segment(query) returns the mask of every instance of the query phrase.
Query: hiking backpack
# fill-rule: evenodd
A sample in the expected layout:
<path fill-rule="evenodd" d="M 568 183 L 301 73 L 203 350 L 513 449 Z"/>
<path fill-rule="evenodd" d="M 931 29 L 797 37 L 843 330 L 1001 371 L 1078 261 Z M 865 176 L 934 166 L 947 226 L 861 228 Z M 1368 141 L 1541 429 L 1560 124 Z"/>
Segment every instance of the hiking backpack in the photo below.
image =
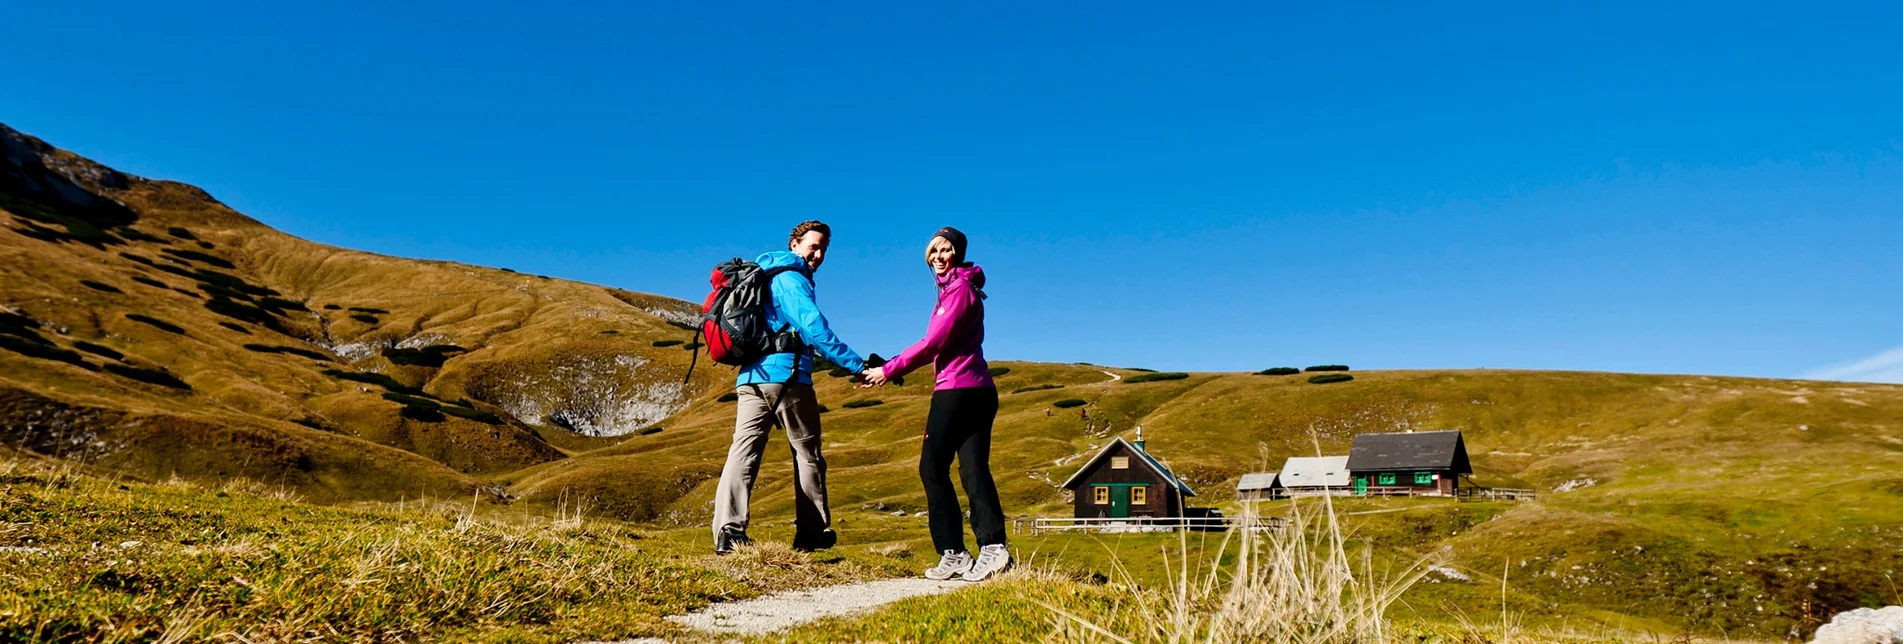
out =
<path fill-rule="evenodd" d="M 771 330 L 766 313 L 772 301 L 770 284 L 774 277 L 789 270 L 804 273 L 802 265 L 764 269 L 755 263 L 738 257 L 715 266 L 710 277 L 712 290 L 705 300 L 696 340 L 706 348 L 711 359 L 722 364 L 745 366 L 768 354 L 796 352 L 804 347 L 796 332 Z"/>

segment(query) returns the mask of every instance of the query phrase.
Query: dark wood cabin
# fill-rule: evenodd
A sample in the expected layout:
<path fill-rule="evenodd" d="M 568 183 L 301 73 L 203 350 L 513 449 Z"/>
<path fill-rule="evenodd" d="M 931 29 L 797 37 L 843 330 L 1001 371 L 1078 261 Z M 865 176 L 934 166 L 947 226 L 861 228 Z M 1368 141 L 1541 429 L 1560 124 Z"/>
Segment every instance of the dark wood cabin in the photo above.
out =
<path fill-rule="evenodd" d="M 1461 432 L 1457 430 L 1356 435 L 1346 466 L 1353 478 L 1354 493 L 1359 496 L 1453 496 L 1457 493 L 1459 475 L 1471 475 L 1472 470 Z"/>
<path fill-rule="evenodd" d="M 1236 501 L 1258 501 L 1278 499 L 1286 497 L 1286 490 L 1280 482 L 1278 472 L 1262 472 L 1243 475 L 1236 486 Z"/>
<path fill-rule="evenodd" d="M 1075 518 L 1177 518 L 1185 515 L 1185 499 L 1197 495 L 1157 459 L 1145 451 L 1143 440 L 1132 443 L 1119 437 L 1100 451 L 1061 486 L 1073 492 L 1074 514 Z"/>

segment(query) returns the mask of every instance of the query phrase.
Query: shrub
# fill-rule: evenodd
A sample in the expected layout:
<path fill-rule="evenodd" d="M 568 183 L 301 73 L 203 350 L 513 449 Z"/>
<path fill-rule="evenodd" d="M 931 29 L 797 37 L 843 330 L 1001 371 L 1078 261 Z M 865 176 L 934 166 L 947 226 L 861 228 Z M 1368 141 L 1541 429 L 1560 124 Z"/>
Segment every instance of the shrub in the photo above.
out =
<path fill-rule="evenodd" d="M 187 289 L 173 287 L 171 290 L 183 295 L 196 299 L 202 299 L 203 297 L 201 294 Z"/>
<path fill-rule="evenodd" d="M 232 322 L 226 321 L 219 321 L 218 324 L 223 327 L 243 334 L 249 335 L 252 333 L 242 326 Z"/>
<path fill-rule="evenodd" d="M 40 323 L 27 316 L 6 311 L 0 311 L 0 328 L 36 329 L 41 327 Z"/>
<path fill-rule="evenodd" d="M 405 385 L 384 374 L 361 372 L 353 372 L 336 369 L 326 369 L 322 373 L 328 376 L 344 380 L 379 386 L 389 391 L 404 393 L 421 396 L 425 394 L 421 389 Z"/>
<path fill-rule="evenodd" d="M 635 433 L 638 435 L 651 435 L 663 431 L 663 427 L 658 426 L 640 429 Z"/>
<path fill-rule="evenodd" d="M 349 316 L 351 319 L 368 324 L 376 324 L 380 323 L 380 319 L 374 316 L 365 314 L 354 314 Z"/>
<path fill-rule="evenodd" d="M 814 371 L 824 371 L 829 372 L 839 366 L 822 357 L 814 356 Z"/>
<path fill-rule="evenodd" d="M 186 260 L 193 261 L 225 269 L 235 269 L 236 265 L 226 259 L 193 250 L 181 250 L 169 248 L 159 250 L 163 254 Z"/>
<path fill-rule="evenodd" d="M 124 316 L 128 319 L 146 324 L 174 334 L 185 334 L 185 329 L 174 324 L 161 320 L 140 314 L 127 314 Z"/>
<path fill-rule="evenodd" d="M 207 241 L 200 240 L 200 241 L 195 242 L 198 247 L 209 250 L 214 248 L 216 246 L 212 243 Z"/>
<path fill-rule="evenodd" d="M 68 363 L 91 370 L 97 370 L 97 367 L 85 361 L 79 353 L 58 347 L 49 343 L 33 341 L 23 336 L 0 334 L 0 348 L 31 357 Z"/>
<path fill-rule="evenodd" d="M 684 343 L 683 341 L 670 339 L 668 340 L 660 340 L 652 342 L 650 346 L 657 347 L 668 347 L 680 345 Z M 603 333 L 612 333 L 612 331 L 606 331 Z"/>
<path fill-rule="evenodd" d="M 132 227 L 122 227 L 112 231 L 116 234 L 124 238 L 136 241 L 149 242 L 163 244 L 171 243 L 166 239 L 151 235 Z"/>
<path fill-rule="evenodd" d="M 504 421 L 498 416 L 491 412 L 460 406 L 441 406 L 436 409 L 442 413 L 490 425 L 501 425 Z"/>
<path fill-rule="evenodd" d="M 258 306 L 263 309 L 275 311 L 291 310 L 300 311 L 310 311 L 303 303 L 281 298 L 267 296 L 257 300 Z"/>
<path fill-rule="evenodd" d="M 288 354 L 295 355 L 322 361 L 331 361 L 331 356 L 304 348 L 258 344 L 244 344 L 244 348 L 251 351 L 265 353 Z"/>
<path fill-rule="evenodd" d="M 1153 369 L 1141 368 L 1125 368 L 1126 370 L 1133 371 L 1149 373 L 1157 373 L 1157 371 Z"/>
<path fill-rule="evenodd" d="M 195 235 L 185 228 L 181 227 L 171 227 L 167 229 L 168 234 L 176 238 L 188 240 L 196 240 Z"/>
<path fill-rule="evenodd" d="M 988 374 L 994 378 L 1003 376 L 1008 374 L 1013 370 L 1008 367 L 992 367 L 988 369 Z"/>
<path fill-rule="evenodd" d="M 884 401 L 874 399 L 872 400 L 860 400 L 844 403 L 842 407 L 850 409 L 864 408 L 882 405 Z"/>
<path fill-rule="evenodd" d="M 611 330 L 604 330 L 599 332 L 599 334 L 604 335 L 616 335 L 620 332 L 617 330 L 609 329 Z"/>
<path fill-rule="evenodd" d="M 161 281 L 147 277 L 143 275 L 135 274 L 130 276 L 133 281 L 156 288 L 167 289 L 171 288 L 169 285 Z"/>
<path fill-rule="evenodd" d="M 122 294 L 122 290 L 111 285 L 89 280 L 81 280 L 80 283 L 89 288 L 100 291 L 109 293 Z"/>
<path fill-rule="evenodd" d="M 446 420 L 443 409 L 439 407 L 409 406 L 403 406 L 399 412 L 400 416 L 417 421 L 434 423 Z"/>
<path fill-rule="evenodd" d="M 437 401 L 419 396 L 393 392 L 386 392 L 381 395 L 383 399 L 409 406 L 427 407 L 434 408 L 441 406 Z"/>
<path fill-rule="evenodd" d="M 1311 372 L 1335 372 L 1350 371 L 1349 367 L 1345 365 L 1317 365 L 1305 368 L 1304 371 Z"/>
<path fill-rule="evenodd" d="M 427 347 L 411 349 L 401 348 L 391 348 L 382 350 L 381 355 L 390 360 L 393 364 L 437 368 L 441 368 L 452 353 L 466 352 L 467 349 L 454 345 L 434 345 Z"/>
<path fill-rule="evenodd" d="M 343 308 L 339 305 L 333 303 L 323 305 L 322 308 L 326 310 L 331 310 L 333 311 L 342 309 Z"/>
<path fill-rule="evenodd" d="M 349 307 L 349 310 L 353 312 L 377 315 L 381 315 L 391 313 L 388 311 L 380 308 L 364 307 Z"/>
<path fill-rule="evenodd" d="M 737 401 L 738 397 L 738 394 L 734 392 L 728 392 L 717 397 L 716 401 L 722 403 L 729 403 Z"/>
<path fill-rule="evenodd" d="M 102 366 L 108 371 L 117 375 L 146 383 L 178 389 L 191 390 L 190 385 L 166 371 L 136 367 L 114 363 L 106 363 Z"/>
<path fill-rule="evenodd" d="M 1311 376 L 1306 380 L 1312 384 L 1324 384 L 1350 381 L 1354 379 L 1353 375 L 1342 373 L 1325 373 Z"/>
<path fill-rule="evenodd" d="M 703 344 L 698 342 L 691 342 L 683 345 L 682 346 L 683 349 L 689 351 L 693 351 L 697 350 L 703 346 Z"/>
<path fill-rule="evenodd" d="M 853 376 L 854 373 L 843 367 L 838 367 L 836 366 L 827 371 L 827 375 L 837 378 L 847 378 Z"/>
<path fill-rule="evenodd" d="M 84 341 L 75 341 L 73 346 L 76 349 L 115 360 L 123 360 L 124 355 L 120 352 L 108 347 Z"/>
<path fill-rule="evenodd" d="M 1256 372 L 1256 375 L 1278 376 L 1300 374 L 1301 370 L 1290 367 L 1275 367 Z"/>
<path fill-rule="evenodd" d="M 1132 384 L 1147 382 L 1173 380 L 1179 380 L 1188 378 L 1189 374 L 1181 372 L 1160 372 L 1158 373 L 1146 373 L 1125 378 L 1124 382 Z"/>
<path fill-rule="evenodd" d="M 231 300 L 215 297 L 205 302 L 204 307 L 217 314 L 243 321 L 264 325 L 271 325 L 276 321 L 267 311 Z"/>
<path fill-rule="evenodd" d="M 1052 403 L 1055 408 L 1072 408 L 1086 405 L 1088 402 L 1082 399 L 1071 398 L 1056 401 Z"/>
<path fill-rule="evenodd" d="M 1046 383 L 1038 385 L 1024 387 L 1018 388 L 1012 391 L 1013 394 L 1063 388 L 1063 385 Z"/>

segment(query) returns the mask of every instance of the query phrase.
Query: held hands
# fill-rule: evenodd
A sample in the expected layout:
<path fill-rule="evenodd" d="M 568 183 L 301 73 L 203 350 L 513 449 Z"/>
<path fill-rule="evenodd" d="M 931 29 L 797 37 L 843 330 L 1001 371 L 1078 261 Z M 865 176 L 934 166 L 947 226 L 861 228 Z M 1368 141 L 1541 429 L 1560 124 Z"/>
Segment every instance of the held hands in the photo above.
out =
<path fill-rule="evenodd" d="M 861 376 L 863 383 L 859 388 L 870 388 L 884 385 L 888 380 L 885 374 L 883 367 L 872 367 L 862 372 Z"/>

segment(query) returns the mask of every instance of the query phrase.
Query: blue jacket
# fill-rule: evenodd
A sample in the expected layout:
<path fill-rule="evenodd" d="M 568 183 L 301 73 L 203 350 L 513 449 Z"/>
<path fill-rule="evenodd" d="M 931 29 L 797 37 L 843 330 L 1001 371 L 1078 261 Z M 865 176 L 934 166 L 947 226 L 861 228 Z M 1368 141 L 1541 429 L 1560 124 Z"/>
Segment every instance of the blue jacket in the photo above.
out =
<path fill-rule="evenodd" d="M 763 270 L 788 266 L 799 266 L 800 270 L 788 271 L 775 276 L 771 284 L 772 306 L 768 309 L 767 321 L 774 330 L 796 330 L 809 349 L 797 354 L 797 377 L 791 381 L 810 385 L 815 352 L 837 365 L 856 373 L 864 369 L 864 359 L 837 338 L 817 306 L 814 285 L 801 263 L 805 261 L 790 251 L 781 250 L 760 255 L 756 260 Z M 737 378 L 737 385 L 784 383 L 794 374 L 796 353 L 769 354 L 740 369 Z"/>

